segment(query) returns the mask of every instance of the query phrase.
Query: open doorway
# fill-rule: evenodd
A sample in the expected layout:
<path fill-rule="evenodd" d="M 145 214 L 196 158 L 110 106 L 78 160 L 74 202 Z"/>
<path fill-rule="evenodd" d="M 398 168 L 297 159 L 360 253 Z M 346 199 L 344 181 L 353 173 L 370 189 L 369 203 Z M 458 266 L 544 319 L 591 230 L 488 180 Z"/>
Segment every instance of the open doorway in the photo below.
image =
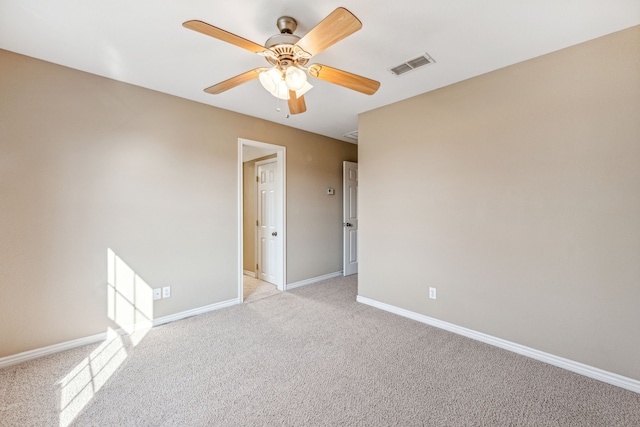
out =
<path fill-rule="evenodd" d="M 239 214 L 238 225 L 239 257 L 238 299 L 242 303 L 249 294 L 256 294 L 252 298 L 259 298 L 273 294 L 275 290 L 284 291 L 286 287 L 286 232 L 285 228 L 286 202 L 286 147 L 239 138 L 238 143 L 238 210 Z M 270 292 L 269 286 L 274 290 Z"/>

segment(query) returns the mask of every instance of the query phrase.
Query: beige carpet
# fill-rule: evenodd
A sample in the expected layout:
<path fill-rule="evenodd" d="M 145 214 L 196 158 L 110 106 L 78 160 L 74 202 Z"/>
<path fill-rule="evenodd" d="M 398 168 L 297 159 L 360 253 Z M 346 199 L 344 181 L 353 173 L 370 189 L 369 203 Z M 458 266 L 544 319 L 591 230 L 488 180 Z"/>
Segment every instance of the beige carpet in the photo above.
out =
<path fill-rule="evenodd" d="M 243 275 L 243 302 L 251 302 L 280 293 L 275 285 L 265 281 L 245 275 Z"/>
<path fill-rule="evenodd" d="M 0 424 L 7 426 L 365 426 L 640 426 L 640 395 L 355 302 L 357 279 L 353 276 L 326 281 L 151 329 L 145 336 L 116 338 L 108 343 L 86 347 L 0 370 Z"/>

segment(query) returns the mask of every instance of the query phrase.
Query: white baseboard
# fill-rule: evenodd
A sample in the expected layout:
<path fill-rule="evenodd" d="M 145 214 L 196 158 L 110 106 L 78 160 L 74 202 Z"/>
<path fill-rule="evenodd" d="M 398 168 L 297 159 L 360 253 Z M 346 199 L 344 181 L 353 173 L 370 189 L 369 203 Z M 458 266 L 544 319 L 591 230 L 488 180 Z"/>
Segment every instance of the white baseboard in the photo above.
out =
<path fill-rule="evenodd" d="M 239 302 L 237 298 L 229 300 L 220 302 L 201 307 L 166 316 L 161 317 L 153 320 L 153 326 L 156 326 L 198 315 L 239 304 Z"/>
<path fill-rule="evenodd" d="M 256 278 L 256 273 L 251 271 L 245 270 L 243 270 L 243 275 L 250 276 L 248 277 Z"/>
<path fill-rule="evenodd" d="M 52 345 L 0 358 L 0 369 L 3 368 L 35 359 L 46 356 L 80 347 L 97 343 L 104 341 L 107 337 L 107 332 L 97 334 Z"/>
<path fill-rule="evenodd" d="M 357 295 L 357 302 L 364 304 L 408 318 L 479 341 L 510 351 L 580 374 L 603 382 L 635 392 L 640 394 L 640 381 L 626 377 L 575 361 L 557 356 L 499 338 L 459 326 L 417 313 Z"/>
<path fill-rule="evenodd" d="M 10 366 L 39 358 L 61 352 L 88 345 L 99 343 L 105 341 L 108 336 L 108 332 L 105 332 L 44 347 L 0 358 L 0 369 Z M 196 315 L 205 313 L 238 304 L 238 299 L 234 299 L 225 301 L 186 311 L 158 318 L 153 320 L 153 326 L 157 326 Z M 122 335 L 127 334 L 122 328 L 114 332 Z"/>
<path fill-rule="evenodd" d="M 292 283 L 285 286 L 285 290 L 289 290 L 315 283 L 325 280 L 343 276 L 342 270 L 337 272 L 331 273 L 320 276 Z"/>

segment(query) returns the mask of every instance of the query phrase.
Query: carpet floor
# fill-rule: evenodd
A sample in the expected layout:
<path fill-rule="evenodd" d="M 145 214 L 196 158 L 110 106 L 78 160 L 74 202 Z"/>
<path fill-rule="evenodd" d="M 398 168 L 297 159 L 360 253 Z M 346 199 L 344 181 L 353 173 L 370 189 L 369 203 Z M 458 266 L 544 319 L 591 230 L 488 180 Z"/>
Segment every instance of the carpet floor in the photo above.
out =
<path fill-rule="evenodd" d="M 640 395 L 553 366 L 355 302 L 358 277 L 352 276 L 317 283 L 243 304 L 163 325 L 133 336 L 115 336 L 101 344 L 75 349 L 0 370 L 0 425 L 5 426 L 413 426 L 640 426 Z"/>

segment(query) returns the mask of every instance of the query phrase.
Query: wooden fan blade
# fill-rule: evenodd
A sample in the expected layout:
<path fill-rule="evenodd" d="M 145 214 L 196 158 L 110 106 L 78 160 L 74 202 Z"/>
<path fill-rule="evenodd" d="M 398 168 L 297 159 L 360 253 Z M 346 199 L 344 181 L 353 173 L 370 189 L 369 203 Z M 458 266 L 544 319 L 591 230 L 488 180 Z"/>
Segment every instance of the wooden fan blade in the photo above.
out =
<path fill-rule="evenodd" d="M 247 82 L 252 80 L 258 77 L 260 72 L 265 71 L 265 68 L 257 68 L 236 76 L 212 86 L 205 89 L 204 91 L 210 94 L 219 94 L 225 91 Z"/>
<path fill-rule="evenodd" d="M 369 95 L 374 94 L 380 86 L 379 82 L 354 74 L 327 66 L 318 64 L 313 64 L 308 69 L 310 76 L 338 85 Z"/>
<path fill-rule="evenodd" d="M 362 24 L 352 13 L 345 9 L 340 7 L 335 10 L 298 41 L 296 45 L 312 55 L 316 55 L 327 48 L 362 28 Z"/>
<path fill-rule="evenodd" d="M 182 24 L 184 27 L 218 39 L 245 49 L 255 53 L 261 53 L 267 50 L 265 47 L 236 35 L 198 20 L 190 20 Z"/>
<path fill-rule="evenodd" d="M 303 95 L 299 98 L 296 97 L 296 92 L 289 90 L 289 98 L 288 103 L 290 114 L 294 115 L 297 114 L 302 113 L 306 111 L 306 104 Z"/>

